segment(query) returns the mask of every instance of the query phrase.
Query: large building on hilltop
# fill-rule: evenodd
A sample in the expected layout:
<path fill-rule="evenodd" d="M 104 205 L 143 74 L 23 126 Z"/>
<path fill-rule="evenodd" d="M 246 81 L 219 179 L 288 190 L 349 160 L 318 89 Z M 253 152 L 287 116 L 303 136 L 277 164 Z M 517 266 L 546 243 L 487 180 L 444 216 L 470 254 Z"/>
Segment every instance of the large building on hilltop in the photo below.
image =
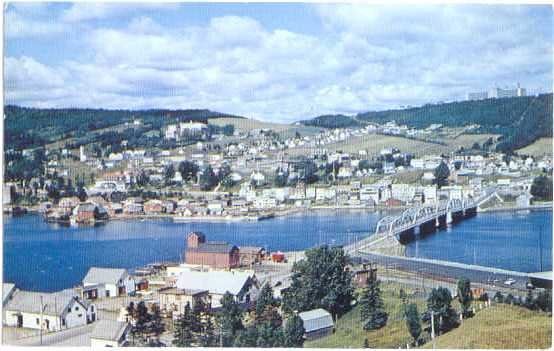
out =
<path fill-rule="evenodd" d="M 470 101 L 475 100 L 480 100 L 494 98 L 520 97 L 528 95 L 525 88 L 520 87 L 519 82 L 516 89 L 504 89 L 496 87 L 491 89 L 487 92 L 488 91 L 478 92 L 469 92 L 466 96 L 466 100 Z"/>

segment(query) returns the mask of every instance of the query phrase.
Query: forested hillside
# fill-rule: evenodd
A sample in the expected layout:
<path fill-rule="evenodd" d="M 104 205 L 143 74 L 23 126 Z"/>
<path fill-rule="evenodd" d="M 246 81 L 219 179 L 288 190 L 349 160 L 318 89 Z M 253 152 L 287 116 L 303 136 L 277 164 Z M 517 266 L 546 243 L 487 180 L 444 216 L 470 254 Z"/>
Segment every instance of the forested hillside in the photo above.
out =
<path fill-rule="evenodd" d="M 339 125 L 345 127 L 358 125 L 362 122 L 374 122 L 382 124 L 391 121 L 417 128 L 424 128 L 432 124 L 438 123 L 450 127 L 457 127 L 469 125 L 480 125 L 479 132 L 501 134 L 502 138 L 497 147 L 501 150 L 513 150 L 527 145 L 541 137 L 552 137 L 552 94 L 542 94 L 537 97 L 533 96 L 482 100 L 478 101 L 465 101 L 434 105 L 429 105 L 401 110 L 391 110 L 361 113 L 353 117 L 341 115 L 333 116 L 321 116 L 301 123 L 305 125 L 316 125 L 320 127 L 335 128 Z"/>
<path fill-rule="evenodd" d="M 135 119 L 140 119 L 146 129 L 159 129 L 165 125 L 182 121 L 206 121 L 211 118 L 228 117 L 237 117 L 207 110 L 143 110 L 139 111 L 125 110 L 81 109 L 47 109 L 29 108 L 14 106 L 5 106 L 4 135 L 5 149 L 19 149 L 36 147 L 51 142 L 72 137 L 81 137 L 92 131 L 122 124 L 126 122 L 131 122 Z"/>

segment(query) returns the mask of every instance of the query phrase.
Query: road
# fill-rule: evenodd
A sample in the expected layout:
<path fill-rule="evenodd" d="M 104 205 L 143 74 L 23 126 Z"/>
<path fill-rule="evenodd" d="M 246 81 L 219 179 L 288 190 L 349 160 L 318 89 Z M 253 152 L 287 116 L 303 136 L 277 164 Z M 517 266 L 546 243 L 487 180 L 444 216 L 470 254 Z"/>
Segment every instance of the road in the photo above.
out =
<path fill-rule="evenodd" d="M 90 336 L 95 325 L 94 323 L 79 327 L 78 327 L 43 335 L 42 340 L 42 346 L 90 346 Z M 40 336 L 33 336 L 31 337 L 10 341 L 6 341 L 6 344 L 21 346 L 41 346 Z"/>
<path fill-rule="evenodd" d="M 418 273 L 421 276 L 436 279 L 442 277 L 448 278 L 456 280 L 461 277 L 465 277 L 476 283 L 492 285 L 494 279 L 498 280 L 495 285 L 503 287 L 524 290 L 526 289 L 527 277 L 524 273 L 506 271 L 474 266 L 451 263 L 446 263 L 435 261 L 394 256 L 390 256 L 363 252 L 358 251 L 352 255 L 359 257 L 368 262 L 374 262 L 381 265 L 393 266 L 397 269 Z M 515 280 L 514 284 L 509 286 L 503 283 L 510 278 Z"/>

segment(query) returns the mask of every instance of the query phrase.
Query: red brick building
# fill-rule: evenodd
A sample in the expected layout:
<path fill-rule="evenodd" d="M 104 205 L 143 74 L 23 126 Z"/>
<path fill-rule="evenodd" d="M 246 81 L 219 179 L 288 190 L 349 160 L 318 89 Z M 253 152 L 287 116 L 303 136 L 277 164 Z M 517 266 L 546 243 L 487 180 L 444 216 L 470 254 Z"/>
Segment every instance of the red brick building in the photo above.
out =
<path fill-rule="evenodd" d="M 231 245 L 225 242 L 206 242 L 205 234 L 197 232 L 190 232 L 187 237 L 187 247 L 185 251 L 185 262 L 189 264 L 209 266 L 215 268 L 222 268 L 227 269 L 239 267 L 240 261 L 239 250 L 237 246 Z"/>

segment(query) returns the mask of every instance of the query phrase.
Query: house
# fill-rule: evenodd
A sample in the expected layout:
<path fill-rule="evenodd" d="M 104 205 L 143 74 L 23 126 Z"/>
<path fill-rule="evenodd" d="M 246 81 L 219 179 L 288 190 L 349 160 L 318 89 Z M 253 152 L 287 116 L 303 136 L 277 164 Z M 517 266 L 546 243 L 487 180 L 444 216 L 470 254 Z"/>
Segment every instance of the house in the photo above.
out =
<path fill-rule="evenodd" d="M 253 247 L 245 246 L 239 248 L 239 258 L 241 266 L 248 266 L 262 261 L 265 255 L 265 249 L 261 247 Z"/>
<path fill-rule="evenodd" d="M 320 308 L 321 309 L 316 309 L 299 313 L 299 317 L 302 319 L 305 331 L 304 337 L 308 340 L 311 340 L 328 335 L 334 331 L 334 325 L 332 317 L 330 313 L 325 310 Z"/>
<path fill-rule="evenodd" d="M 108 212 L 105 207 L 99 204 L 95 204 L 91 202 L 87 202 L 85 203 L 81 203 L 76 206 L 72 211 L 72 215 L 76 222 L 80 223 L 89 222 L 99 219 L 105 219 L 109 217 Z"/>
<path fill-rule="evenodd" d="M 164 212 L 163 202 L 160 200 L 153 199 L 145 202 L 143 206 L 143 209 L 146 214 L 160 214 Z"/>
<path fill-rule="evenodd" d="M 367 280 L 370 279 L 376 279 L 377 273 L 377 268 L 371 267 L 371 265 L 367 266 L 369 265 L 364 264 L 361 269 L 354 270 L 354 275 L 353 279 L 354 285 L 358 288 L 363 288 L 367 286 Z"/>
<path fill-rule="evenodd" d="M 72 289 L 68 289 L 58 292 L 50 293 L 23 291 L 16 291 L 9 302 L 5 305 L 5 323 L 7 326 L 46 330 L 47 331 L 57 331 L 85 325 L 96 321 L 96 312 L 95 305 L 84 300 L 78 296 L 78 292 Z"/>
<path fill-rule="evenodd" d="M 192 310 L 197 306 L 207 306 L 209 303 L 209 291 L 205 289 L 181 289 L 174 287 L 168 287 L 158 290 L 159 299 L 158 301 L 161 311 L 175 318 L 184 313 L 187 302 Z"/>
<path fill-rule="evenodd" d="M 205 234 L 197 232 L 190 232 L 187 237 L 187 247 L 185 251 L 185 261 L 187 264 L 206 265 L 215 268 L 223 268 L 227 269 L 239 267 L 239 250 L 237 246 L 231 245 L 225 242 L 206 242 Z"/>
<path fill-rule="evenodd" d="M 260 288 L 259 283 L 254 274 L 249 272 L 227 271 L 208 271 L 206 272 L 189 270 L 181 272 L 178 277 L 176 283 L 177 289 L 204 290 L 208 290 L 211 305 L 214 309 L 220 306 L 220 300 L 227 291 L 234 297 L 237 302 L 248 305 L 256 300 L 258 296 Z"/>
<path fill-rule="evenodd" d="M 130 294 L 135 292 L 135 280 L 128 274 L 127 269 L 91 267 L 82 282 L 82 296 L 87 299 L 95 299 L 101 297 L 115 297 Z"/>
<path fill-rule="evenodd" d="M 106 319 L 98 321 L 93 330 L 90 336 L 90 345 L 92 348 L 109 347 L 119 347 L 127 345 L 127 336 L 131 329 L 131 325 L 127 322 L 123 322 Z"/>

